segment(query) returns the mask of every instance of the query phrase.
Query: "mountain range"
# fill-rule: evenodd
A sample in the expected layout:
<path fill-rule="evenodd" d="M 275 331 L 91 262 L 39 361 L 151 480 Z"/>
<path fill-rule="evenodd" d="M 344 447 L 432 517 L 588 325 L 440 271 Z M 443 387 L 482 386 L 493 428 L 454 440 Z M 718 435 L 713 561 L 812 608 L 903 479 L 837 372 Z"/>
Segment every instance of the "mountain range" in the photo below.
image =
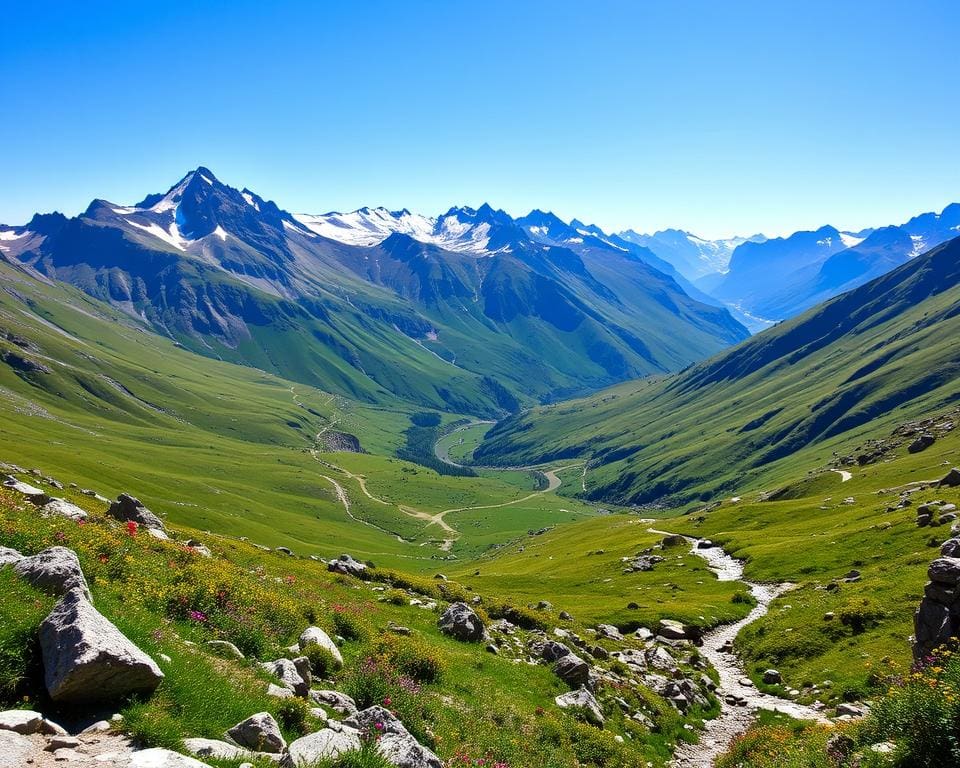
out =
<path fill-rule="evenodd" d="M 492 207 L 454 208 L 436 219 L 378 209 L 322 216 L 294 216 L 251 191 L 225 185 L 208 169 L 200 166 L 163 193 L 151 194 L 132 206 L 95 199 L 80 216 L 38 215 L 22 227 L 0 227 L 0 257 L 37 277 L 69 283 L 114 306 L 195 352 L 256 367 L 368 402 L 400 400 L 463 413 L 498 415 L 529 403 L 561 397 L 630 378 L 677 369 L 746 337 L 748 332 L 724 309 L 691 298 L 648 250 L 607 238 L 595 228 L 564 223 L 538 211 L 518 221 Z"/>
<path fill-rule="evenodd" d="M 891 271 L 677 375 L 626 383 L 587 398 L 532 410 L 501 421 L 474 455 L 482 463 L 512 465 L 545 461 L 587 459 L 589 468 L 583 487 L 590 499 L 632 504 L 672 504 L 716 498 L 761 475 L 774 474 L 780 461 L 794 467 L 802 454 L 808 463 L 830 461 L 829 442 L 850 438 L 868 427 L 873 436 L 894 420 L 936 411 L 957 402 L 956 382 L 960 367 L 960 236 L 914 258 Z"/>

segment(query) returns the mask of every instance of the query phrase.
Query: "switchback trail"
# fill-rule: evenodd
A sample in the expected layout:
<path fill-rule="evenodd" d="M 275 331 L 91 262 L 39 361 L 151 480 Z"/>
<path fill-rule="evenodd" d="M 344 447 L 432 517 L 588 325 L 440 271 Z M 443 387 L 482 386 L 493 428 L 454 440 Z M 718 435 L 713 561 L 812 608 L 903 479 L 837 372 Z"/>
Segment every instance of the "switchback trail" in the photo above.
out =
<path fill-rule="evenodd" d="M 717 693 L 721 703 L 720 716 L 706 722 L 697 744 L 679 744 L 671 764 L 675 768 L 712 768 L 716 759 L 726 751 L 733 739 L 747 730 L 752 723 L 758 710 L 777 711 L 801 720 L 811 720 L 823 723 L 829 722 L 821 712 L 811 707 L 760 692 L 750 680 L 739 658 L 728 649 L 741 630 L 767 613 L 771 601 L 794 587 L 791 583 L 761 584 L 743 580 L 743 565 L 718 546 L 700 550 L 697 539 L 684 537 L 692 546 L 691 552 L 704 559 L 720 581 L 739 581 L 748 587 L 757 604 L 746 617 L 734 623 L 722 625 L 705 634 L 700 652 L 718 672 L 719 684 Z M 650 528 L 650 532 L 665 535 L 669 533 Z"/>

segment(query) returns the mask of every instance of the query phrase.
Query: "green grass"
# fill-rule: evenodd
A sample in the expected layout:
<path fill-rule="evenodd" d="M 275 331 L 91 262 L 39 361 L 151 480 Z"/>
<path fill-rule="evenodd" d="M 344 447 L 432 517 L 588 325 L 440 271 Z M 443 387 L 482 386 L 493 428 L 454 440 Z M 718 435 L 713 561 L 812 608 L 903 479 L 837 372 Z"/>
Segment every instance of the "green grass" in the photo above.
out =
<path fill-rule="evenodd" d="M 353 692 L 367 703 L 385 697 L 408 728 L 452 765 L 482 760 L 542 768 L 578 764 L 608 768 L 647 763 L 663 766 L 676 739 L 688 738 L 685 723 L 715 713 L 715 707 L 683 718 L 642 686 L 620 694 L 643 699 L 658 728 L 653 733 L 625 721 L 606 691 L 603 696 L 610 719 L 606 731 L 582 724 L 553 705 L 553 697 L 567 689 L 548 667 L 523 665 L 485 652 L 484 645 L 458 642 L 437 631 L 437 613 L 393 600 L 350 578 L 330 574 L 323 565 L 309 559 L 265 553 L 242 541 L 206 537 L 215 555 L 208 559 L 140 533 L 132 537 L 124 527 L 91 509 L 91 520 L 83 526 L 60 518 L 44 518 L 10 492 L 0 488 L 0 544 L 31 554 L 55 543 L 76 550 L 99 610 L 160 664 L 166 676 L 154 696 L 118 703 L 125 729 L 145 744 L 178 748 L 183 737 L 221 737 L 224 730 L 254 712 L 268 711 L 284 723 L 288 741 L 299 735 L 295 717 L 283 719 L 284 702 L 265 696 L 267 679 L 254 660 L 277 658 L 308 623 L 350 636 L 342 646 L 346 666 L 322 684 Z M 19 584 L 7 568 L 0 571 L 0 586 L 11 599 L 0 604 L 0 665 L 5 679 L 21 681 L 0 693 L 2 705 L 34 706 L 56 717 L 70 715 L 70 709 L 47 702 L 29 641 L 53 600 Z M 243 647 L 251 658 L 237 663 L 206 654 L 206 639 L 227 639 Z M 385 629 L 391 622 L 411 628 L 411 638 L 395 637 Z M 495 593 L 482 593 L 483 605 L 495 606 L 505 598 Z M 179 536 L 205 537 L 202 532 L 181 528 Z M 630 734 L 626 743 L 616 743 L 614 734 Z M 401 674 L 415 679 L 415 685 L 402 681 Z M 191 618 L 191 611 L 201 611 L 203 619 Z"/>

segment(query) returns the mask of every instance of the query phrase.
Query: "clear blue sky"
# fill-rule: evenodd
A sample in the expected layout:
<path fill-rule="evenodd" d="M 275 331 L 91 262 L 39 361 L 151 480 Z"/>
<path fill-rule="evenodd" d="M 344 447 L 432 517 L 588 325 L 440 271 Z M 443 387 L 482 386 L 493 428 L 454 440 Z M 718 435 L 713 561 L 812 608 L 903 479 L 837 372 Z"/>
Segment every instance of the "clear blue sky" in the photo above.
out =
<path fill-rule="evenodd" d="M 295 213 L 380 205 L 437 214 L 451 205 L 488 202 L 517 215 L 537 206 L 613 229 L 680 226 L 708 236 L 786 232 L 830 223 L 848 228 L 895 222 L 960 198 L 960 4 L 955 0 L 752 2 L 384 2 L 94 2 L 5 3 L 0 54 L 0 222 L 23 223 L 35 210 L 81 211 L 94 196 L 128 204 L 171 185 L 190 168 L 206 164 L 226 183 L 250 188 Z"/>

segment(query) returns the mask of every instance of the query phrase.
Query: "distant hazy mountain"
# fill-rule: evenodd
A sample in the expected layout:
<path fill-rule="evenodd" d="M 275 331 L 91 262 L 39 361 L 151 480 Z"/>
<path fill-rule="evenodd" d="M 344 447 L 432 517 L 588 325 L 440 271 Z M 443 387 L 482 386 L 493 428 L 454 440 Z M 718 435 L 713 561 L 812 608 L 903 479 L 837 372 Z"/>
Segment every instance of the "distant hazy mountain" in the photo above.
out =
<path fill-rule="evenodd" d="M 674 278 L 650 265 L 657 258 L 639 246 L 621 247 L 590 231 L 547 234 L 540 226 L 560 227 L 563 222 L 519 222 L 493 207 L 453 208 L 434 218 L 377 209 L 319 216 L 294 216 L 249 190 L 230 188 L 201 166 L 164 193 L 150 195 L 134 206 L 95 200 L 81 216 L 39 215 L 24 227 L 0 227 L 0 257 L 41 278 L 68 282 L 109 303 L 198 353 L 249 364 L 367 401 L 402 400 L 463 413 L 495 415 L 527 403 L 585 391 L 628 378 L 677 369 L 744 338 L 748 332 L 724 309 L 691 299 Z"/>
<path fill-rule="evenodd" d="M 829 225 L 814 231 L 797 232 L 786 238 L 778 238 L 759 243 L 748 242 L 737 247 L 732 255 L 727 273 L 713 285 L 701 280 L 697 285 L 730 306 L 759 317 L 778 320 L 790 317 L 825 299 L 856 287 L 904 263 L 916 255 L 960 234 L 960 204 L 951 204 L 940 213 L 927 213 L 913 218 L 905 224 L 858 232 L 842 232 Z"/>
<path fill-rule="evenodd" d="M 659 257 L 670 263 L 688 280 L 695 281 L 709 274 L 726 271 L 733 252 L 739 246 L 747 242 L 761 243 L 766 240 L 765 236 L 759 234 L 748 237 L 738 237 L 716 240 L 706 240 L 686 231 L 674 229 L 667 229 L 651 234 L 640 234 L 632 230 L 627 230 L 619 233 L 619 237 L 627 241 L 646 247 Z"/>

